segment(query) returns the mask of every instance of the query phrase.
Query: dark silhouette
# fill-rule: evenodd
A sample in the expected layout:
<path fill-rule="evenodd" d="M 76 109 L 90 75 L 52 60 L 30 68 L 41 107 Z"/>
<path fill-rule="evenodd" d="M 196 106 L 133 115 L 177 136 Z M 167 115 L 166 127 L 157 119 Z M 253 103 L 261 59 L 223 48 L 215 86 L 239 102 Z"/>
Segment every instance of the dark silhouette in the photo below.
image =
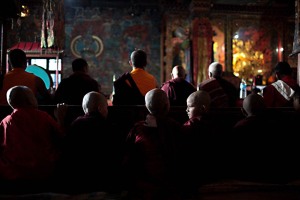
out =
<path fill-rule="evenodd" d="M 287 182 L 294 179 L 298 174 L 298 165 L 295 161 L 295 152 L 298 152 L 298 145 L 295 133 L 288 131 L 285 126 L 281 126 L 281 124 L 287 124 L 285 119 L 279 112 L 268 110 L 265 104 L 263 97 L 255 93 L 250 93 L 243 101 L 243 111 L 245 114 L 245 118 L 238 121 L 233 128 L 233 134 L 229 143 L 231 159 L 230 163 L 232 163 L 231 172 L 237 179 L 249 181 L 256 181 L 278 183 Z"/>
<path fill-rule="evenodd" d="M 50 91 L 48 91 L 43 80 L 39 77 L 31 73 L 25 71 L 27 66 L 27 59 L 26 54 L 23 50 L 19 49 L 14 49 L 9 51 L 8 58 L 10 65 L 12 69 L 4 75 L 2 82 L 2 87 L 0 91 L 0 104 L 3 105 L 8 105 L 7 101 L 6 100 L 6 93 L 11 87 L 19 85 L 23 85 L 29 87 L 32 91 L 37 99 L 37 100 L 40 105 L 43 104 L 49 104 L 53 103 L 52 98 L 50 94 Z"/>
<path fill-rule="evenodd" d="M 62 158 L 60 164 L 60 168 L 59 177 L 64 179 L 61 186 L 63 190 L 73 193 L 102 191 L 111 192 L 115 192 L 118 190 L 119 174 L 121 163 L 121 157 L 119 152 L 118 154 L 119 146 L 117 133 L 113 128 L 109 121 L 107 121 L 108 109 L 107 99 L 104 95 L 98 92 L 91 91 L 84 96 L 82 106 L 84 113 L 84 115 L 78 117 L 72 122 L 65 139 Z"/>
<path fill-rule="evenodd" d="M 88 74 L 88 64 L 85 59 L 82 58 L 78 58 L 72 61 L 72 68 L 73 72 L 69 77 L 62 79 L 57 88 L 54 95 L 54 101 L 57 103 L 65 103 L 69 105 L 80 105 L 82 104 L 82 100 L 85 94 L 91 91 L 100 92 L 101 88 L 100 84 Z"/>
<path fill-rule="evenodd" d="M 152 89 L 145 95 L 146 107 L 150 113 L 149 113 L 144 121 L 137 122 L 131 130 L 126 140 L 126 145 L 124 161 L 124 179 L 129 199 L 147 199 L 151 200 L 164 199 L 178 199 L 179 189 L 177 188 L 178 178 L 177 168 L 178 166 L 177 159 L 178 143 L 178 139 L 180 135 L 180 124 L 167 116 L 170 107 L 168 99 L 165 92 L 159 89 Z"/>
<path fill-rule="evenodd" d="M 173 68 L 171 76 L 172 76 L 172 79 L 162 84 L 161 89 L 166 92 L 167 95 L 169 99 L 171 107 L 172 106 L 186 106 L 186 102 L 187 98 L 191 93 L 196 91 L 196 89 L 192 84 L 185 80 L 186 76 L 186 74 L 185 69 L 181 66 L 175 66 Z"/>
<path fill-rule="evenodd" d="M 293 105 L 293 98 L 292 98 L 295 91 L 299 89 L 299 86 L 296 79 L 293 78 L 292 73 L 292 69 L 289 64 L 289 63 L 282 61 L 284 62 L 278 62 L 275 67 L 274 72 L 275 70 L 276 81 L 266 86 L 263 90 L 263 95 L 265 103 L 267 107 L 292 107 Z"/>
<path fill-rule="evenodd" d="M 154 76 L 149 73 L 145 70 L 147 63 L 147 54 L 142 50 L 136 50 L 131 53 L 129 64 L 133 67 L 131 73 L 127 72 L 120 76 L 114 83 L 114 92 L 112 96 L 112 105 L 144 105 L 145 101 L 144 97 L 147 92 L 152 89 L 157 87 L 157 82 Z"/>

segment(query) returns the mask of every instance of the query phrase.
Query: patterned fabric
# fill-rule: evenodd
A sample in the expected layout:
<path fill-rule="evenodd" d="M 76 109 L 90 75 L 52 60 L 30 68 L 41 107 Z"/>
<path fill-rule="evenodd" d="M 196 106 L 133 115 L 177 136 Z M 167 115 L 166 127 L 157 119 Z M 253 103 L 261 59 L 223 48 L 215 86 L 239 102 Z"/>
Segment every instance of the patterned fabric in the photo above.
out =
<path fill-rule="evenodd" d="M 41 47 L 44 48 L 57 48 L 62 49 L 64 46 L 64 14 L 63 16 L 64 10 L 64 0 L 43 0 L 43 12 L 42 16 L 41 43 Z"/>
<path fill-rule="evenodd" d="M 294 93 L 294 91 L 297 91 L 299 87 L 296 80 L 295 80 L 291 77 L 286 76 L 279 80 L 278 80 L 274 83 L 266 86 L 263 90 L 263 96 L 267 107 L 289 107 L 293 106 L 292 101 L 294 100 L 290 97 L 292 97 Z"/>
<path fill-rule="evenodd" d="M 192 24 L 193 22 L 192 41 L 192 49 L 193 55 L 191 56 L 193 59 L 193 79 L 195 84 L 197 85 L 206 79 L 208 75 L 207 71 L 207 67 L 202 67 L 205 66 L 209 66 L 212 60 L 212 46 L 213 30 L 210 22 L 207 17 L 204 17 L 200 18 L 194 18 Z"/>
<path fill-rule="evenodd" d="M 49 48 L 54 46 L 54 22 L 55 10 L 55 1 L 53 0 L 44 0 L 43 3 L 43 9 L 42 24 L 41 43 L 41 47 L 44 48 Z"/>
<path fill-rule="evenodd" d="M 214 79 L 209 79 L 200 83 L 200 84 L 198 88 L 202 90 L 206 91 L 210 94 L 211 100 L 211 107 L 228 107 L 229 105 L 229 101 L 228 97 L 223 89 L 217 80 L 213 78 Z"/>
<path fill-rule="evenodd" d="M 239 99 L 239 92 L 235 87 L 233 84 L 222 78 L 212 78 L 204 81 L 199 84 L 198 89 L 201 89 L 206 91 L 210 94 L 211 100 L 211 107 L 235 107 L 238 99 Z"/>
<path fill-rule="evenodd" d="M 271 84 L 275 87 L 275 88 L 285 99 L 289 101 L 292 97 L 295 92 L 292 88 L 290 88 L 287 84 L 280 80 L 279 80 L 274 83 Z"/>

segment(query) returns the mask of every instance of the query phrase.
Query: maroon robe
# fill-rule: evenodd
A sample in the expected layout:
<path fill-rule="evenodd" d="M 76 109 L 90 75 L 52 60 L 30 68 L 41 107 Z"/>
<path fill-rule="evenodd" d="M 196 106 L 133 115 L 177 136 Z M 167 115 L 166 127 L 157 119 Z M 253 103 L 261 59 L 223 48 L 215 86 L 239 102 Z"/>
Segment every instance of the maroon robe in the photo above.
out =
<path fill-rule="evenodd" d="M 161 89 L 165 91 L 169 99 L 171 107 L 172 106 L 186 106 L 186 101 L 189 95 L 197 90 L 196 89 L 191 83 L 182 78 L 174 78 L 176 79 L 169 80 L 162 84 Z"/>
<path fill-rule="evenodd" d="M 268 85 L 263 89 L 263 95 L 265 103 L 267 107 L 291 107 L 293 106 L 292 101 L 293 101 L 292 97 L 293 93 L 297 90 L 299 90 L 299 86 L 297 83 L 297 81 L 290 76 L 286 76 L 281 79 L 283 85 L 276 88 L 276 85 L 273 84 L 279 83 L 280 85 L 280 81 L 276 81 L 275 83 Z"/>
<path fill-rule="evenodd" d="M 146 125 L 144 121 L 137 122 L 131 130 L 126 141 L 126 151 L 124 161 L 124 165 L 126 177 L 125 180 L 127 180 L 126 185 L 129 191 L 131 197 L 138 197 L 142 199 L 160 199 L 164 197 L 176 196 L 177 189 L 176 191 L 177 176 L 176 169 L 177 165 L 176 160 L 178 148 L 178 139 L 180 132 L 180 124 L 172 119 L 165 119 L 157 121 L 157 127 L 151 127 Z"/>
<path fill-rule="evenodd" d="M 52 177 L 56 164 L 60 155 L 60 144 L 64 133 L 62 131 L 57 123 L 48 113 L 32 108 L 20 108 L 18 109 L 14 109 L 12 113 L 3 119 L 0 124 L 0 179 L 5 180 L 40 180 Z"/>
<path fill-rule="evenodd" d="M 210 94 L 211 100 L 211 107 L 235 107 L 239 98 L 239 92 L 233 84 L 226 80 L 222 78 L 212 78 L 207 80 L 206 80 L 199 84 L 198 89 L 201 89 L 208 92 Z"/>

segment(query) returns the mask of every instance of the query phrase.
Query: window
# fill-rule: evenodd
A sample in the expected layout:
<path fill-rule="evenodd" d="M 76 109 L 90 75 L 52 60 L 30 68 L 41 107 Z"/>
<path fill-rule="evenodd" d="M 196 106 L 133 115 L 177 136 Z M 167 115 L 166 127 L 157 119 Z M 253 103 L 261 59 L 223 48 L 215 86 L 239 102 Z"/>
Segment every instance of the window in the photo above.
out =
<path fill-rule="evenodd" d="M 28 57 L 28 67 L 30 66 L 29 72 L 30 70 L 33 74 L 34 73 L 37 71 L 41 71 L 40 72 L 42 71 L 38 69 L 39 67 L 45 69 L 45 72 L 49 74 L 49 77 L 51 84 L 46 81 L 46 85 L 51 87 L 56 88 L 59 83 L 60 83 L 62 74 L 62 60 L 61 58 L 57 59 L 56 57 L 44 57 L 46 58 L 40 57 L 37 58 L 33 57 Z M 44 77 L 44 81 L 48 79 L 48 77 L 46 78 Z M 41 75 L 41 73 L 39 73 L 35 75 Z M 33 67 L 36 66 L 38 67 Z M 41 77 L 42 78 L 43 80 L 43 77 Z"/>

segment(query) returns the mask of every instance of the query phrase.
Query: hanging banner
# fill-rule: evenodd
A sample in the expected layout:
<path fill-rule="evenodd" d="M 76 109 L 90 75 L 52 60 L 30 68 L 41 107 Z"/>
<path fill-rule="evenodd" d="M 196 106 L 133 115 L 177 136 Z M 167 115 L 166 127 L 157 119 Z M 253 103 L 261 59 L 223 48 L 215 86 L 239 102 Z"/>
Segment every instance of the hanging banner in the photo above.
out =
<path fill-rule="evenodd" d="M 293 50 L 291 54 L 288 56 L 292 56 L 297 54 L 300 53 L 300 29 L 299 31 L 300 25 L 299 27 L 300 20 L 300 16 L 299 18 L 300 12 L 300 5 L 299 7 L 300 0 L 295 0 L 295 28 L 294 37 L 293 46 Z"/>
<path fill-rule="evenodd" d="M 212 40 L 213 32 L 212 27 L 208 19 L 209 18 L 195 18 L 193 21 L 193 31 L 192 35 L 193 45 L 193 76 L 194 84 L 197 85 L 208 78 L 208 67 L 209 65 L 212 61 Z"/>
<path fill-rule="evenodd" d="M 63 29 L 64 31 L 63 23 L 64 25 L 64 17 L 63 12 L 64 14 L 63 0 L 43 0 L 43 11 L 42 20 L 41 41 L 41 47 L 44 48 L 57 48 L 61 49 L 63 48 L 64 34 Z"/>

